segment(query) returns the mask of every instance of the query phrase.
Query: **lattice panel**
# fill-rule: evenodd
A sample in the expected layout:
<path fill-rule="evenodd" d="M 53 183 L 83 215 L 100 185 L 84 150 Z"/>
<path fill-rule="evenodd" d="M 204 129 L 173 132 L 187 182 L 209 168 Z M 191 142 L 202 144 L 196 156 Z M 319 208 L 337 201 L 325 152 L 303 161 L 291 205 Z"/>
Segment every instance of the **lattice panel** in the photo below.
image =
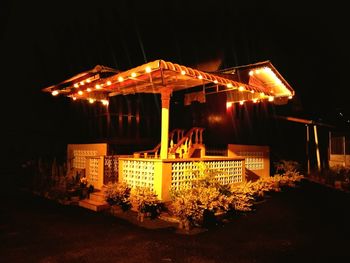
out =
<path fill-rule="evenodd" d="M 108 182 L 116 182 L 118 178 L 118 157 L 116 156 L 105 156 L 104 161 L 104 184 L 108 184 Z"/>
<path fill-rule="evenodd" d="M 176 162 L 172 164 L 172 177 L 171 188 L 174 190 L 186 189 L 192 187 L 192 182 L 199 179 L 199 177 L 203 175 L 200 165 L 204 164 L 205 169 L 215 174 L 215 178 L 222 184 L 229 184 L 238 182 L 242 182 L 243 178 L 243 161 L 239 160 L 219 160 L 217 161 L 191 162 Z"/>
<path fill-rule="evenodd" d="M 147 187 L 153 190 L 154 186 L 154 178 L 155 174 L 154 167 L 154 163 L 153 161 L 131 160 L 123 160 L 122 162 L 123 180 L 131 187 Z"/>
<path fill-rule="evenodd" d="M 95 156 L 97 155 L 97 151 L 89 150 L 74 150 L 73 153 L 73 168 L 85 169 L 86 157 L 90 157 Z"/>
<path fill-rule="evenodd" d="M 264 169 L 264 153 L 262 152 L 253 152 L 241 151 L 243 152 L 238 152 L 238 155 L 241 156 L 245 157 L 245 165 L 247 169 L 252 170 L 260 170 Z"/>
<path fill-rule="evenodd" d="M 97 183 L 98 181 L 99 162 L 100 158 L 98 157 L 96 158 L 90 158 L 88 159 L 89 163 L 89 174 L 87 175 L 89 183 L 92 184 Z"/>

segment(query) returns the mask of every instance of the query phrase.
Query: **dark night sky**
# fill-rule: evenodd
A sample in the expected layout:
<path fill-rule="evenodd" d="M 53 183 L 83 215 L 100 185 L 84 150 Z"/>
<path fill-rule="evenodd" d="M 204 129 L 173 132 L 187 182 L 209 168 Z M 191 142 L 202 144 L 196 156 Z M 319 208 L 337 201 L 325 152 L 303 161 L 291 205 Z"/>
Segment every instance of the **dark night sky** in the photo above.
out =
<path fill-rule="evenodd" d="M 101 64 L 123 70 L 160 58 L 190 66 L 219 56 L 223 58 L 223 67 L 227 67 L 252 63 L 264 60 L 270 60 L 295 90 L 297 95 L 294 104 L 302 106 L 303 111 L 297 114 L 323 119 L 332 118 L 341 110 L 345 115 L 350 113 L 348 102 L 348 63 L 350 56 L 348 35 L 349 15 L 345 13 L 347 9 L 336 1 L 327 2 L 311 1 L 141 1 L 130 0 L 112 1 L 24 1 L 14 0 L 0 3 L 1 20 L 0 24 L 2 76 L 2 127 L 10 141 L 19 136 L 30 140 L 32 134 L 54 133 L 55 128 L 65 133 L 65 118 L 69 117 L 69 109 L 62 107 L 62 100 L 42 93 L 40 89 L 61 81 L 75 74 Z"/>

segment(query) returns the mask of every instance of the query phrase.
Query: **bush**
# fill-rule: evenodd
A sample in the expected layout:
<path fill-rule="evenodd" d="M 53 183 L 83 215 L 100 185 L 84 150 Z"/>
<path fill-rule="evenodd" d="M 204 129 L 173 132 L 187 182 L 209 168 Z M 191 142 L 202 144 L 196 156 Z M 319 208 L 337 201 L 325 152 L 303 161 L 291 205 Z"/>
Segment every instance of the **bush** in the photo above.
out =
<path fill-rule="evenodd" d="M 139 220 L 142 221 L 144 216 L 148 216 L 152 218 L 156 218 L 160 213 L 162 209 L 162 204 L 157 195 L 154 191 L 148 188 L 144 187 L 137 187 L 133 189 L 132 189 L 130 198 L 132 203 L 136 205 L 136 208 L 138 212 Z"/>
<path fill-rule="evenodd" d="M 121 207 L 124 211 L 130 209 L 131 206 L 130 201 L 130 192 L 131 190 L 126 183 L 120 182 L 116 183 L 109 183 L 104 190 L 105 194 L 106 201 L 107 201 L 109 205 L 113 206 L 117 205 Z"/>

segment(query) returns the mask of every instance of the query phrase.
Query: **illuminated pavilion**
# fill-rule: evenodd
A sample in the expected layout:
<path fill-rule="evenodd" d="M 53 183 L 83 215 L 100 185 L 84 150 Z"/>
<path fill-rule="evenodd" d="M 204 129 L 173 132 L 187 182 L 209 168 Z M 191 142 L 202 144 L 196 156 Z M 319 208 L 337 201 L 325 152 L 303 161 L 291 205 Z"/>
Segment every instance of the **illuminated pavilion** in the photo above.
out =
<path fill-rule="evenodd" d="M 269 60 L 263 62 L 212 72 L 206 72 L 162 60 L 157 60 L 122 72 L 103 66 L 97 66 L 93 69 L 79 74 L 58 84 L 43 89 L 44 92 L 48 92 L 55 96 L 66 96 L 73 100 L 85 100 L 91 103 L 100 103 L 108 107 L 110 98 L 117 95 L 144 94 L 160 94 L 161 104 L 161 140 L 157 146 L 147 151 L 139 151 L 129 156 L 109 156 L 107 152 L 107 146 L 102 144 L 68 145 L 67 157 L 69 170 L 84 170 L 89 182 L 94 185 L 96 189 L 101 189 L 108 181 L 126 181 L 131 187 L 140 186 L 152 188 L 162 200 L 170 200 L 169 190 L 187 187 L 199 174 L 192 172 L 199 169 L 198 162 L 203 162 L 209 170 L 214 170 L 219 181 L 223 183 L 241 182 L 245 180 L 246 169 L 254 172 L 259 176 L 269 176 L 269 152 L 268 147 L 241 145 L 229 145 L 227 156 L 206 156 L 205 151 L 205 144 L 203 140 L 203 127 L 194 127 L 186 131 L 182 129 L 175 129 L 169 132 L 169 111 L 172 94 L 185 91 L 185 103 L 189 104 L 194 101 L 205 103 L 206 97 L 211 94 L 224 92 L 228 94 L 227 99 L 227 108 L 233 104 L 258 103 L 263 101 L 276 104 L 286 104 L 294 95 L 294 91 L 288 83 L 276 69 Z"/>

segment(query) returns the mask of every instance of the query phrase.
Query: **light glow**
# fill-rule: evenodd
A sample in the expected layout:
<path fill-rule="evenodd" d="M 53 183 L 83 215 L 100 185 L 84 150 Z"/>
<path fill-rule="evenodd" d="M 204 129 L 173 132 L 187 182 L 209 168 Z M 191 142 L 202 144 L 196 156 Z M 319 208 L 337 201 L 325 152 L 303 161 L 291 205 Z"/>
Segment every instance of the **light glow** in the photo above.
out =
<path fill-rule="evenodd" d="M 111 85 L 112 84 L 111 81 L 107 81 L 107 85 Z"/>
<path fill-rule="evenodd" d="M 135 78 L 137 75 L 135 72 L 132 72 L 131 75 L 131 77 Z"/>
<path fill-rule="evenodd" d="M 181 72 L 182 75 L 185 75 L 186 73 L 183 69 Z"/>
<path fill-rule="evenodd" d="M 79 86 L 78 82 L 77 84 L 76 82 L 74 85 L 75 88 L 78 88 Z"/>
<path fill-rule="evenodd" d="M 228 83 L 227 86 L 228 88 L 232 88 L 233 87 L 232 83 Z"/>
<path fill-rule="evenodd" d="M 101 100 L 101 103 L 106 106 L 110 103 L 109 102 L 108 100 Z"/>
<path fill-rule="evenodd" d="M 232 107 L 233 103 L 231 102 L 226 102 L 226 108 L 228 109 Z"/>
<path fill-rule="evenodd" d="M 287 99 L 292 99 L 294 97 L 291 95 L 287 97 L 289 98 Z"/>
<path fill-rule="evenodd" d="M 80 85 L 84 85 L 84 81 L 82 81 L 81 80 Z"/>
<path fill-rule="evenodd" d="M 59 91 L 55 90 L 53 92 L 52 90 L 52 95 L 55 96 L 59 94 Z"/>
<path fill-rule="evenodd" d="M 121 76 L 119 76 L 118 79 L 119 82 L 123 82 L 124 80 L 125 79 Z"/>
<path fill-rule="evenodd" d="M 81 91 L 78 91 L 79 96 L 80 95 L 83 95 L 83 91 L 79 90 Z"/>
<path fill-rule="evenodd" d="M 145 70 L 148 74 L 149 73 L 151 72 L 151 67 L 147 66 Z"/>
<path fill-rule="evenodd" d="M 199 74 L 198 79 L 203 79 L 202 75 L 200 75 Z"/>
<path fill-rule="evenodd" d="M 251 93 L 255 93 L 255 91 L 253 90 L 251 90 Z"/>
<path fill-rule="evenodd" d="M 89 79 L 87 79 L 86 82 L 89 83 L 92 81 Z"/>
<path fill-rule="evenodd" d="M 254 102 L 252 103 L 257 103 L 259 101 L 256 99 L 251 100 Z"/>
<path fill-rule="evenodd" d="M 95 100 L 91 98 L 89 98 L 89 103 L 91 103 L 91 104 L 95 102 Z"/>
<path fill-rule="evenodd" d="M 251 76 L 255 73 L 253 71 L 249 71 L 249 75 Z"/>
<path fill-rule="evenodd" d="M 101 89 L 101 85 L 97 84 L 95 86 L 96 89 Z"/>
<path fill-rule="evenodd" d="M 91 88 L 87 88 L 86 90 L 87 92 L 91 92 Z"/>
<path fill-rule="evenodd" d="M 74 101 L 77 100 L 77 99 L 74 95 L 72 98 Z"/>
<path fill-rule="evenodd" d="M 213 83 L 218 84 L 218 81 L 216 80 L 213 81 L 215 82 Z"/>
<path fill-rule="evenodd" d="M 244 101 L 243 100 L 239 102 L 240 105 L 244 105 Z"/>
<path fill-rule="evenodd" d="M 274 97 L 273 96 L 269 96 L 268 99 L 269 103 L 270 102 L 274 101 Z"/>
<path fill-rule="evenodd" d="M 239 86 L 238 90 L 240 91 L 244 91 L 246 89 L 242 86 Z"/>

